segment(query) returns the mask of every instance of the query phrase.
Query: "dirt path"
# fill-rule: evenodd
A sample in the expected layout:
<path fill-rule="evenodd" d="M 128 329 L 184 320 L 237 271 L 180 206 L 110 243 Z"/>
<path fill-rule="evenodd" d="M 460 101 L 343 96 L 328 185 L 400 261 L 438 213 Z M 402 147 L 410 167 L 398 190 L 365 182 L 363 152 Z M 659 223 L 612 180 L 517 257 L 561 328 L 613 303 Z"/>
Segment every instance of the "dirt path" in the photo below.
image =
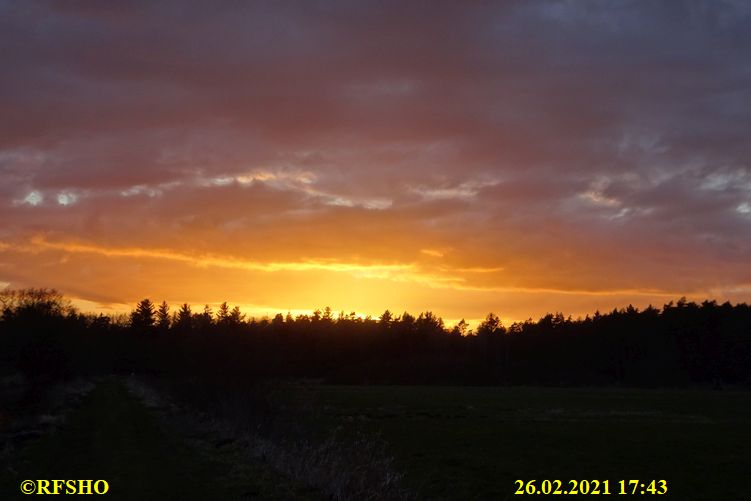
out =
<path fill-rule="evenodd" d="M 17 478 L 4 480 L 0 486 L 0 499 L 24 498 L 20 493 L 20 482 L 26 479 L 104 479 L 109 485 L 108 499 L 140 500 L 157 499 L 162 500 L 285 499 L 307 499 L 314 496 L 299 489 L 263 465 L 233 460 L 231 450 L 199 450 L 186 444 L 184 440 L 158 421 L 147 408 L 116 381 L 107 381 L 99 384 L 68 417 L 60 429 L 28 445 L 21 453 L 16 466 Z"/>

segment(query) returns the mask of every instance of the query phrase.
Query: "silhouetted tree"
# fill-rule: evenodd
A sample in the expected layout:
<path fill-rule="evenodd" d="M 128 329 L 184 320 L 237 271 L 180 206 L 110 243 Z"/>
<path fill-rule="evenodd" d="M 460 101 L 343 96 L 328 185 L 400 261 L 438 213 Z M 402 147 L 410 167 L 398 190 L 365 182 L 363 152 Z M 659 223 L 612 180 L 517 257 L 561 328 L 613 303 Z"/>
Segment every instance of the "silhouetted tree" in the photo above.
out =
<path fill-rule="evenodd" d="M 139 302 L 133 312 L 131 312 L 130 321 L 131 328 L 137 331 L 145 332 L 149 332 L 153 326 L 155 321 L 155 309 L 153 303 L 147 298 Z"/>
<path fill-rule="evenodd" d="M 383 312 L 379 318 L 379 323 L 382 329 L 387 329 L 391 327 L 391 324 L 393 320 L 393 315 L 388 309 Z"/>
<path fill-rule="evenodd" d="M 173 321 L 173 328 L 183 333 L 191 332 L 193 323 L 193 317 L 190 306 L 186 303 L 184 303 L 177 312 L 176 316 Z"/>
<path fill-rule="evenodd" d="M 206 303 L 202 312 L 194 315 L 193 323 L 193 327 L 200 332 L 207 333 L 210 329 L 213 324 L 213 313 L 211 307 Z"/>
<path fill-rule="evenodd" d="M 467 322 L 463 319 L 462 319 L 452 328 L 451 332 L 452 334 L 460 336 L 464 336 L 467 334 L 469 326 Z"/>
<path fill-rule="evenodd" d="M 158 307 L 156 313 L 156 322 L 157 328 L 162 334 L 168 331 L 170 327 L 170 316 L 169 307 L 165 300 Z"/>
<path fill-rule="evenodd" d="M 230 314 L 230 310 L 227 302 L 223 302 L 218 308 L 216 316 L 216 320 L 218 325 L 226 326 L 228 322 Z"/>
<path fill-rule="evenodd" d="M 333 321 L 333 316 L 332 309 L 328 306 L 326 306 L 324 310 L 322 315 L 321 320 L 328 323 L 332 323 Z"/>
<path fill-rule="evenodd" d="M 477 334 L 481 336 L 493 335 L 501 332 L 503 328 L 500 318 L 491 312 L 486 317 L 484 321 L 478 326 L 477 330 Z"/>
<path fill-rule="evenodd" d="M 15 316 L 58 317 L 68 315 L 74 311 L 70 303 L 61 293 L 54 289 L 42 288 L 29 288 L 17 290 L 7 289 L 0 292 L 0 311 L 4 318 Z"/>
<path fill-rule="evenodd" d="M 246 323 L 239 307 L 219 306 L 215 323 L 209 306 L 196 316 L 186 302 L 175 312 L 170 329 L 187 335 L 161 337 L 158 342 L 135 334 L 164 329 L 169 323 L 169 308 L 165 301 L 157 309 L 147 298 L 137 304 L 134 312 L 121 318 L 78 314 L 60 294 L 47 288 L 0 292 L 0 375 L 20 371 L 39 384 L 78 373 L 101 373 L 142 371 L 208 377 L 224 373 L 243 381 L 256 377 L 309 377 L 341 382 L 488 384 L 589 384 L 668 385 L 695 383 L 710 385 L 751 384 L 751 306 L 707 301 L 699 304 L 682 299 L 658 309 L 650 306 L 641 311 L 632 305 L 603 314 L 599 312 L 574 320 L 560 312 L 512 324 L 507 331 L 498 316 L 491 312 L 472 333 L 463 319 L 449 330 L 440 317 L 427 310 L 416 317 L 406 312 L 396 318 L 388 309 L 376 320 L 342 312 L 333 317 L 330 308 L 307 315 L 280 315 Z M 211 339 L 196 334 L 211 334 Z"/>
<path fill-rule="evenodd" d="M 73 336 L 86 327 L 67 299 L 59 292 L 54 289 L 42 288 L 30 288 L 18 290 L 4 290 L 0 292 L 0 307 L 2 311 L 0 318 L 0 374 L 18 370 L 26 376 L 32 383 L 34 389 L 43 387 L 49 379 L 60 379 L 69 375 L 71 358 L 70 351 L 66 351 L 66 342 L 70 342 Z"/>
<path fill-rule="evenodd" d="M 228 319 L 229 326 L 236 327 L 240 326 L 243 322 L 245 318 L 245 314 L 242 314 L 240 309 L 237 305 L 231 309 Z"/>

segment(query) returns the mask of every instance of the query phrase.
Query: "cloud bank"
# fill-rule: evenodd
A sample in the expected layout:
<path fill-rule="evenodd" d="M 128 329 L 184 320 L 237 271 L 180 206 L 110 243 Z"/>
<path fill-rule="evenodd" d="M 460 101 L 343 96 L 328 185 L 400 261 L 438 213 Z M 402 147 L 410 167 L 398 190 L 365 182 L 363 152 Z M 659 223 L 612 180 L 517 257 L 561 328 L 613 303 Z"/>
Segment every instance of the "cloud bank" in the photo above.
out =
<path fill-rule="evenodd" d="M 376 314 L 386 308 L 433 309 L 450 318 L 481 317 L 490 309 L 517 320 L 558 309 L 575 314 L 627 304 L 659 303 L 680 295 L 751 301 L 751 47 L 751 9 L 746 2 L 429 2 L 131 2 L 114 4 L 86 1 L 35 1 L 0 1 L 1 78 L 0 83 L 0 282 L 13 286 L 48 285 L 101 305 L 129 303 L 145 295 L 177 301 L 210 302 L 228 300 L 294 310 L 325 305 Z"/>

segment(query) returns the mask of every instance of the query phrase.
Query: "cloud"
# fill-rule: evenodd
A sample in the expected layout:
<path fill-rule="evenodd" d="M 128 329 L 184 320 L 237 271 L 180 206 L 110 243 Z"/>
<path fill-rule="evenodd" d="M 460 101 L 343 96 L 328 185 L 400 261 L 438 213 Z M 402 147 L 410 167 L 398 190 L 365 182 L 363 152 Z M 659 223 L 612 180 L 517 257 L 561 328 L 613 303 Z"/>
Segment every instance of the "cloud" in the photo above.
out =
<path fill-rule="evenodd" d="M 175 261 L 201 267 L 215 267 L 242 270 L 270 272 L 283 271 L 302 271 L 319 270 L 354 273 L 364 276 L 390 276 L 396 273 L 407 272 L 413 267 L 409 265 L 389 264 L 362 264 L 331 261 L 310 260 L 295 262 L 265 262 L 222 256 L 201 254 L 193 255 L 172 250 L 132 248 L 110 248 L 82 243 L 68 242 L 49 242 L 44 237 L 38 236 L 32 238 L 30 243 L 32 251 L 49 249 L 62 251 L 69 253 L 95 254 L 107 257 L 145 258 Z"/>
<path fill-rule="evenodd" d="M 131 2 L 103 8 L 95 2 L 0 2 L 0 38 L 5 75 L 0 84 L 0 203 L 4 218 L 0 238 L 15 245 L 42 234 L 47 242 L 78 242 L 99 249 L 170 249 L 175 256 L 233 256 L 245 263 L 408 263 L 413 293 L 455 309 L 454 316 L 483 316 L 495 297 L 524 309 L 512 291 L 575 292 L 594 305 L 588 291 L 619 291 L 613 300 L 666 292 L 725 291 L 750 300 L 738 285 L 751 280 L 744 265 L 751 257 L 750 99 L 751 12 L 744 2 L 603 3 L 599 2 L 511 2 L 478 4 L 378 2 L 337 3 Z M 24 281 L 40 283 L 58 274 L 61 286 L 93 281 L 79 292 L 94 297 L 105 283 L 76 275 L 72 261 L 25 272 Z M 357 291 L 365 298 L 357 311 L 375 307 L 396 293 Z M 7 281 L 24 257 L 3 253 L 0 280 Z M 422 288 L 450 287 L 458 295 L 452 304 Z M 178 258 L 120 255 L 124 260 L 159 259 L 180 267 L 193 265 Z M 536 294 L 526 305 L 532 310 L 545 303 Z M 276 304 L 259 295 L 247 304 Z"/>

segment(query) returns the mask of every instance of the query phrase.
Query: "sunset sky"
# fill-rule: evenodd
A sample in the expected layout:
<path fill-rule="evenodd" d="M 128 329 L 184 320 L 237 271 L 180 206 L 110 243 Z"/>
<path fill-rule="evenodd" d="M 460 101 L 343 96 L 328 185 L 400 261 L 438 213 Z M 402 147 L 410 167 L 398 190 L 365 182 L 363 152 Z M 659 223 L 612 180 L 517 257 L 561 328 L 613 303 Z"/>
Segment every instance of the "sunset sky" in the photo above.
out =
<path fill-rule="evenodd" d="M 659 305 L 679 298 L 751 301 L 751 3 L 743 1 L 667 2 L 510 1 L 502 2 L 347 1 L 253 2 L 225 1 L 0 1 L 0 287 L 46 286 L 60 289 L 86 311 L 125 311 L 141 298 L 200 306 L 227 301 L 252 315 L 307 311 L 323 306 L 377 316 L 384 310 L 432 311 L 450 321 L 481 318 L 493 310 L 507 322 L 559 311 L 575 316 L 624 305 Z"/>

